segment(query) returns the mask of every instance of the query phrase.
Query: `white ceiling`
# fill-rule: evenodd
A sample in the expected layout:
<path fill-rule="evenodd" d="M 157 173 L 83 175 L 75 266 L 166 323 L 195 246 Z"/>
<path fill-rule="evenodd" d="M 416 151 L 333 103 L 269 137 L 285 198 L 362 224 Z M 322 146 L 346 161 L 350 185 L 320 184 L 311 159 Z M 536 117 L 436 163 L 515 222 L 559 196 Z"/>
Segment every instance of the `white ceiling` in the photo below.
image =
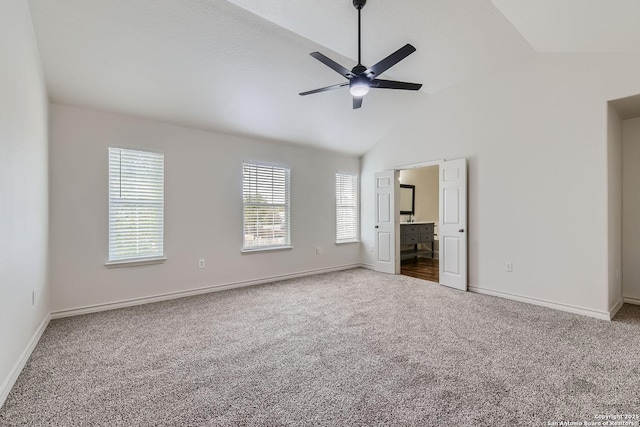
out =
<path fill-rule="evenodd" d="M 636 0 L 493 0 L 493 2 L 521 33 L 537 52 L 578 52 L 619 53 L 640 52 L 640 1 Z"/>
<path fill-rule="evenodd" d="M 389 78 L 425 84 L 422 92 L 375 90 L 365 97 L 363 109 L 353 111 L 347 89 L 303 97 L 298 96 L 298 92 L 347 81 L 308 55 L 313 51 L 320 51 L 348 68 L 354 66 L 357 53 L 356 33 L 357 15 L 350 0 L 78 0 L 29 0 L 30 7 L 51 101 L 123 113 L 209 130 L 312 145 L 357 154 L 363 154 L 399 123 L 401 119 L 429 94 L 482 73 L 525 60 L 534 54 L 530 46 L 489 0 L 370 0 L 363 12 L 363 63 L 370 65 L 410 42 L 419 50 L 390 70 Z"/>
<path fill-rule="evenodd" d="M 305 97 L 299 97 L 297 92 L 341 81 L 341 77 L 309 56 L 319 46 L 255 16 L 225 1 L 187 0 L 66 0 L 62 1 L 32 0 L 30 4 L 51 101 L 130 114 L 198 128 L 308 144 L 360 154 L 389 129 L 389 124 L 378 118 L 387 117 L 394 122 L 405 108 L 413 108 L 422 94 L 401 94 L 380 90 L 366 99 L 361 110 L 353 111 L 348 90 Z"/>

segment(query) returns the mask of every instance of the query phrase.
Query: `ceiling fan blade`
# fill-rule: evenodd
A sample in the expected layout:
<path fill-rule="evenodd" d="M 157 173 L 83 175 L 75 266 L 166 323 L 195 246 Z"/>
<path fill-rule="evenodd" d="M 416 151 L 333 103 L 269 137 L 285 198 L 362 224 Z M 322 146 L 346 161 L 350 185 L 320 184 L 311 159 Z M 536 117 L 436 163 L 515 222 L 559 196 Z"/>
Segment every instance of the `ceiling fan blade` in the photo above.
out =
<path fill-rule="evenodd" d="M 415 90 L 413 91 L 419 90 L 422 86 L 422 84 L 404 82 L 385 80 L 377 79 L 373 79 L 370 86 L 373 88 L 397 89 L 408 90 Z"/>
<path fill-rule="evenodd" d="M 357 109 L 361 108 L 363 100 L 363 97 L 355 97 L 354 95 L 353 100 L 353 109 Z"/>
<path fill-rule="evenodd" d="M 346 83 L 338 84 L 313 90 L 300 93 L 299 94 L 299 95 L 304 96 L 308 95 L 322 92 L 337 89 L 346 86 L 350 85 L 347 81 Z"/>
<path fill-rule="evenodd" d="M 355 77 L 355 76 L 351 71 L 332 60 L 319 52 L 311 52 L 310 55 L 332 69 L 348 79 Z"/>
<path fill-rule="evenodd" d="M 406 44 L 406 45 L 371 67 L 364 72 L 368 75 L 378 76 L 417 50 L 410 44 Z"/>

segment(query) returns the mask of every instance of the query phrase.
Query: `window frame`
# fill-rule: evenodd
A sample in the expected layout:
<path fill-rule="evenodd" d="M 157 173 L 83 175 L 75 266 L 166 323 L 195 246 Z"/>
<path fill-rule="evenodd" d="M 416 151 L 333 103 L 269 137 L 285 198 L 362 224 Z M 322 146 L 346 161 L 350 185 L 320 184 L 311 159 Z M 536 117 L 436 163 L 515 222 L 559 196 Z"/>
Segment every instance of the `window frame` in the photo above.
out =
<path fill-rule="evenodd" d="M 131 267 L 136 266 L 163 263 L 167 259 L 165 255 L 165 163 L 165 156 L 163 151 L 144 148 L 129 148 L 109 146 L 107 152 L 108 161 L 107 174 L 107 186 L 108 212 L 107 216 L 108 230 L 107 261 L 104 265 L 108 268 Z M 160 204 L 162 216 L 161 221 L 160 238 L 162 245 L 162 249 L 161 253 L 138 256 L 111 258 L 111 245 L 113 236 L 111 232 L 112 218 L 111 175 L 111 150 L 119 150 L 123 151 L 149 153 L 162 156 L 162 202 L 148 203 L 150 205 L 156 205 Z"/>
<path fill-rule="evenodd" d="M 343 244 L 356 243 L 360 242 L 360 190 L 359 184 L 360 178 L 358 173 L 351 172 L 337 171 L 335 174 L 335 243 L 338 245 Z M 338 210 L 340 206 L 338 202 L 339 199 L 338 194 L 338 178 L 340 175 L 349 176 L 355 179 L 355 237 L 351 237 L 342 239 L 338 239 Z"/>
<path fill-rule="evenodd" d="M 241 172 L 242 172 L 241 183 L 242 191 L 241 196 L 242 208 L 241 212 L 242 216 L 242 236 L 241 253 L 256 253 L 273 251 L 290 250 L 294 248 L 292 241 L 292 226 L 291 207 L 292 203 L 291 190 L 291 167 L 283 164 L 260 161 L 248 160 L 243 160 Z M 284 203 L 285 213 L 285 217 L 288 218 L 287 225 L 287 234 L 284 244 L 255 246 L 245 246 L 246 242 L 245 237 L 246 224 L 245 205 L 245 185 L 244 172 L 245 166 L 249 166 L 261 168 L 283 169 L 285 172 L 285 195 L 288 203 Z M 273 205 L 266 203 L 253 204 L 257 206 L 266 205 Z"/>

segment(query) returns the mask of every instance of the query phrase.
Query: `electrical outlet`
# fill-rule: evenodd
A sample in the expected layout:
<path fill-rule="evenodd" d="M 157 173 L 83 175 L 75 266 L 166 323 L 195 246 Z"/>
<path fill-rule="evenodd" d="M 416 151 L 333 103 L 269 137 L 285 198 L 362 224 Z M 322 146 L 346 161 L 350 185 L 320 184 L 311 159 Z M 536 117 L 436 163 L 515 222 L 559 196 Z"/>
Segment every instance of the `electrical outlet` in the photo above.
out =
<path fill-rule="evenodd" d="M 205 259 L 199 259 L 198 266 L 199 269 L 204 269 L 205 267 Z"/>
<path fill-rule="evenodd" d="M 508 272 L 513 272 L 513 266 L 511 261 L 507 261 L 505 265 L 505 270 Z"/>
<path fill-rule="evenodd" d="M 320 255 L 322 252 L 322 251 L 321 247 L 316 247 L 316 255 Z"/>
<path fill-rule="evenodd" d="M 374 251 L 375 253 L 375 248 L 374 246 L 370 246 L 369 248 L 369 252 L 373 253 Z"/>

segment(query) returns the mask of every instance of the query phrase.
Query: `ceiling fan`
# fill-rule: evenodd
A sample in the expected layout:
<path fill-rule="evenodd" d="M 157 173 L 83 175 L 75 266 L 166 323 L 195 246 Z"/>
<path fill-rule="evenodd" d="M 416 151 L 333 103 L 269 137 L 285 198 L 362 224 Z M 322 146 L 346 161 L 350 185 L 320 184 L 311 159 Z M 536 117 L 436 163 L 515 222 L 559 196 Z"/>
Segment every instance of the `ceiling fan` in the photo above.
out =
<path fill-rule="evenodd" d="M 361 64 L 361 10 L 366 4 L 367 0 L 353 0 L 353 4 L 358 12 L 358 63 L 351 71 L 319 52 L 313 52 L 310 55 L 348 79 L 348 82 L 300 93 L 299 95 L 304 96 L 316 93 L 337 89 L 348 86 L 353 99 L 353 109 L 359 109 L 362 105 L 363 98 L 368 92 L 372 88 L 411 90 L 416 91 L 422 87 L 422 84 L 402 82 L 378 79 L 378 76 L 417 50 L 410 43 L 406 45 L 371 67 L 367 68 Z"/>

